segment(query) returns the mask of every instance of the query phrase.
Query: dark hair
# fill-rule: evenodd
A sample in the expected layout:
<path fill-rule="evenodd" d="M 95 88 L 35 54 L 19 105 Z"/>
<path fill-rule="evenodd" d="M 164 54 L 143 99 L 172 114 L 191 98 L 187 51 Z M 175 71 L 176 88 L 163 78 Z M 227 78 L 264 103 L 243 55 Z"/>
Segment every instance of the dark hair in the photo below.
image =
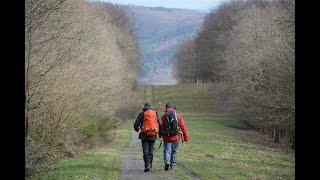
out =
<path fill-rule="evenodd" d="M 172 108 L 176 109 L 175 105 L 171 103 L 167 103 L 166 106 L 166 108 Z"/>
<path fill-rule="evenodd" d="M 143 109 L 150 109 L 151 108 L 151 104 L 146 102 L 144 105 Z"/>

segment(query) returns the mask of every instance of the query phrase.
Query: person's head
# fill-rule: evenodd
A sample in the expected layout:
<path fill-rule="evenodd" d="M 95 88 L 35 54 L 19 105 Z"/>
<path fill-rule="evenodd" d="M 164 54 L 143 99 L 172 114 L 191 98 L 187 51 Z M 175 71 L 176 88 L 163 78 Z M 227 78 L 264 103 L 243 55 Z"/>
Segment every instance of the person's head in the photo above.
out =
<path fill-rule="evenodd" d="M 166 106 L 166 108 L 169 108 L 176 109 L 175 105 L 171 103 L 167 103 Z"/>
<path fill-rule="evenodd" d="M 146 110 L 151 109 L 151 104 L 146 102 L 144 105 L 143 110 Z"/>

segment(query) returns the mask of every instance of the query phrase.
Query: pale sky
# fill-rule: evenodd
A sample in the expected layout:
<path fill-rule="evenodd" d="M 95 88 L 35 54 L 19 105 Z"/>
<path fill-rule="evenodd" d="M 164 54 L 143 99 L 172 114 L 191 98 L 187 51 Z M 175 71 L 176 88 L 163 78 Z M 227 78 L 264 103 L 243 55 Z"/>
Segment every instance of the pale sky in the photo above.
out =
<path fill-rule="evenodd" d="M 176 8 L 185 9 L 190 9 L 197 10 L 205 12 L 208 12 L 220 3 L 227 0 L 97 0 L 100 1 L 109 2 L 114 3 L 128 5 L 126 4 L 131 4 L 139 6 L 156 7 Z"/>

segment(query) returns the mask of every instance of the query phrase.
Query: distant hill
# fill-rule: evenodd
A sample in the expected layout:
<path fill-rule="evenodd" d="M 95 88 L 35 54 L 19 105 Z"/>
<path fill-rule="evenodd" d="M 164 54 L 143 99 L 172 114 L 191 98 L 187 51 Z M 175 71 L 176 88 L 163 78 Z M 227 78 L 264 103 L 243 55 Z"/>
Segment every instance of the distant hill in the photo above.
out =
<path fill-rule="evenodd" d="M 158 7 L 148 7 L 129 5 L 124 7 L 133 15 L 136 31 L 141 49 L 141 61 L 143 65 L 138 74 L 140 83 L 155 84 L 174 84 L 175 82 L 171 75 L 172 63 L 171 58 L 176 49 L 178 42 L 186 38 L 186 37 L 194 35 L 195 33 L 200 27 L 206 13 L 191 10 L 179 9 L 173 9 Z"/>

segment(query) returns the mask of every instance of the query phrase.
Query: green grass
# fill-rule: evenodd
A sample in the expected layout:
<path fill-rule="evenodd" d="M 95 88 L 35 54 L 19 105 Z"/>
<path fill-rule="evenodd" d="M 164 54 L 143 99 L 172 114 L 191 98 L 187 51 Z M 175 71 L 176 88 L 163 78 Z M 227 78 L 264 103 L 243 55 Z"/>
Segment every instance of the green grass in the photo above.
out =
<path fill-rule="evenodd" d="M 194 85 L 186 84 L 180 85 L 164 85 L 154 86 L 154 100 L 152 97 L 152 90 L 151 86 L 147 86 L 147 97 L 146 101 L 151 102 L 155 109 L 159 112 L 163 112 L 166 102 L 170 102 L 176 105 L 178 111 L 182 113 L 187 112 L 213 112 L 215 108 L 214 102 L 208 93 L 208 89 L 210 88 L 210 84 L 198 84 Z M 144 98 L 144 86 L 140 86 L 140 90 L 139 92 L 142 101 Z"/>
<path fill-rule="evenodd" d="M 242 139 L 241 136 L 245 133 L 245 130 L 241 130 L 230 127 L 230 126 L 242 124 L 237 120 L 230 117 L 222 117 L 210 115 L 194 116 L 185 115 L 184 117 L 190 133 L 190 141 L 181 146 L 178 152 L 178 163 L 200 176 L 201 179 L 295 179 L 294 168 L 294 154 L 277 149 L 268 148 L 268 147 Z"/>
<path fill-rule="evenodd" d="M 234 128 L 231 126 L 244 126 L 239 120 L 225 115 L 219 115 L 214 113 L 215 105 L 209 95 L 205 92 L 211 85 L 200 84 L 197 85 L 155 86 L 155 102 L 161 102 L 161 106 L 159 103 L 153 103 L 158 111 L 163 111 L 166 102 L 172 102 L 176 104 L 177 108 L 182 114 L 189 129 L 190 139 L 184 146 L 180 146 L 178 153 L 178 164 L 195 173 L 202 179 L 295 179 L 295 160 L 294 153 L 265 146 L 243 138 L 248 131 Z M 148 87 L 147 97 L 151 97 L 151 87 Z M 162 157 L 162 152 L 158 152 L 155 156 Z M 144 91 L 140 91 L 142 97 Z"/>
<path fill-rule="evenodd" d="M 219 115 L 214 113 L 215 106 L 210 98 L 204 91 L 210 85 L 178 85 L 176 86 L 155 86 L 155 106 L 159 113 L 164 109 L 165 103 L 169 101 L 176 104 L 178 111 L 182 113 L 189 131 L 190 138 L 188 142 L 179 147 L 177 161 L 179 166 L 198 175 L 202 179 L 295 179 L 295 158 L 293 152 L 287 152 L 281 149 L 271 148 L 253 141 L 243 138 L 248 131 L 234 128 L 244 126 L 239 120 L 225 115 Z M 132 127 L 132 123 L 127 122 L 118 129 L 115 141 L 108 145 L 91 151 L 81 156 L 64 160 L 59 163 L 55 168 L 49 171 L 40 173 L 36 179 L 118 179 L 120 173 L 121 163 L 121 152 L 129 145 L 130 139 L 130 130 Z M 156 160 L 160 165 L 163 160 L 163 150 L 158 149 L 159 145 L 159 140 L 155 145 L 156 150 L 155 153 Z M 179 168 L 175 173 L 182 179 L 191 179 Z M 143 86 L 140 86 L 140 102 L 142 107 L 144 100 Z M 147 93 L 147 97 L 150 103 L 152 99 L 151 87 L 148 86 Z M 136 157 L 141 158 L 140 154 Z"/>
<path fill-rule="evenodd" d="M 103 179 L 118 179 L 120 173 L 121 161 L 121 154 L 122 150 L 128 147 L 131 138 L 130 133 L 131 124 L 128 122 L 120 126 L 120 127 L 116 132 L 116 137 L 114 141 L 104 147 L 97 148 L 90 151 L 83 155 L 63 160 L 51 170 L 40 173 L 35 179 L 82 179 L 80 180 L 89 179 L 96 179 L 94 180 Z"/>

